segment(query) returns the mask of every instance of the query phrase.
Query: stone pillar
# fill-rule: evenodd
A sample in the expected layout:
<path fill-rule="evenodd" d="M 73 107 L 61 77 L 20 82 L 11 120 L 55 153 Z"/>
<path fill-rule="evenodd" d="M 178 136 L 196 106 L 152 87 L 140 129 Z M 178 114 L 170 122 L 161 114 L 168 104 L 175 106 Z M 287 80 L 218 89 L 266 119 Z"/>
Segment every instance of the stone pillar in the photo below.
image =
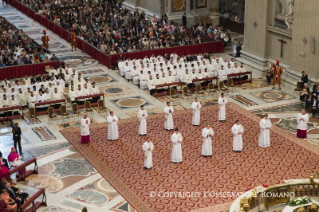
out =
<path fill-rule="evenodd" d="M 216 25 L 219 25 L 219 16 L 220 12 L 219 11 L 220 7 L 219 0 L 210 0 L 208 1 L 208 5 L 210 9 L 210 11 L 209 16 L 211 20 L 211 23 L 214 25 L 212 26 Z"/>
<path fill-rule="evenodd" d="M 137 4 L 137 0 L 125 0 L 122 4 L 123 9 L 125 7 L 126 7 L 131 10 L 134 10 L 135 9 L 137 5 L 135 4 Z"/>

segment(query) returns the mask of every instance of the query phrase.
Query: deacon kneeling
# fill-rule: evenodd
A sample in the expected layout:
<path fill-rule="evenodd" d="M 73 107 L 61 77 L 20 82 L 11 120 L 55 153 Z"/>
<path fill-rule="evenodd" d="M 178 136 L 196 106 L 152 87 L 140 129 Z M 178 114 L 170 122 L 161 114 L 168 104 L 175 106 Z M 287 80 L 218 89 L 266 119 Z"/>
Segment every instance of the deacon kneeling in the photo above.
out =
<path fill-rule="evenodd" d="M 117 140 L 119 138 L 118 127 L 117 123 L 119 119 L 118 118 L 116 115 L 114 115 L 113 111 L 111 111 L 109 116 L 107 118 L 108 126 L 108 130 L 107 139 L 110 140 Z"/>
<path fill-rule="evenodd" d="M 207 125 L 202 131 L 203 142 L 202 147 L 202 153 L 201 151 L 202 156 L 207 157 L 212 157 L 212 138 L 214 134 L 214 132 L 210 125 Z"/>
<path fill-rule="evenodd" d="M 153 167 L 152 158 L 152 152 L 154 148 L 154 146 L 152 142 L 150 141 L 149 137 L 147 137 L 147 141 L 144 142 L 146 143 L 144 143 L 142 148 L 145 153 L 144 160 L 144 169 L 151 169 Z"/>
<path fill-rule="evenodd" d="M 242 136 L 244 129 L 242 125 L 240 124 L 239 120 L 236 120 L 236 121 L 231 130 L 234 137 L 233 138 L 233 151 L 237 152 L 241 152 L 243 148 L 243 143 Z"/>
<path fill-rule="evenodd" d="M 139 135 L 146 135 L 147 133 L 147 124 L 146 119 L 148 115 L 147 111 L 144 109 L 144 105 L 141 105 L 141 109 L 139 111 L 137 115 L 137 117 L 139 121 Z"/>
<path fill-rule="evenodd" d="M 171 162 L 175 163 L 179 163 L 182 162 L 182 150 L 181 145 L 183 138 L 181 134 L 180 132 L 179 134 L 179 130 L 180 129 L 176 128 L 174 133 L 171 137 L 171 141 L 173 144 L 172 152 L 171 157 Z"/>
<path fill-rule="evenodd" d="M 266 114 L 262 120 L 260 122 L 260 132 L 258 145 L 261 147 L 265 147 L 265 148 L 270 146 L 270 129 L 272 125 L 271 121 L 268 119 L 268 115 Z"/>
<path fill-rule="evenodd" d="M 90 119 L 89 119 L 87 114 L 85 113 L 81 120 L 81 144 L 90 143 L 90 130 L 89 132 Z"/>
<path fill-rule="evenodd" d="M 201 103 L 197 101 L 199 100 L 196 97 L 195 100 L 192 104 L 192 106 L 191 106 L 193 110 L 192 123 L 195 126 L 199 126 L 200 124 L 200 115 Z"/>

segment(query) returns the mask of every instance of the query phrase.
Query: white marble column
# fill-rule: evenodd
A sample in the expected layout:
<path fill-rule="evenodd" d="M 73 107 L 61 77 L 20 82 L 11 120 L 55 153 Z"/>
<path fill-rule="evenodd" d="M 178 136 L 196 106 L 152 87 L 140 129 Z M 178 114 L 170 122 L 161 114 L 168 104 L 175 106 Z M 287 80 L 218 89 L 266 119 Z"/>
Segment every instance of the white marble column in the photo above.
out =
<path fill-rule="evenodd" d="M 209 5 L 208 5 L 210 9 L 210 11 L 209 16 L 213 25 L 219 25 L 219 16 L 220 12 L 219 11 L 220 7 L 219 0 L 210 0 L 208 1 Z"/>

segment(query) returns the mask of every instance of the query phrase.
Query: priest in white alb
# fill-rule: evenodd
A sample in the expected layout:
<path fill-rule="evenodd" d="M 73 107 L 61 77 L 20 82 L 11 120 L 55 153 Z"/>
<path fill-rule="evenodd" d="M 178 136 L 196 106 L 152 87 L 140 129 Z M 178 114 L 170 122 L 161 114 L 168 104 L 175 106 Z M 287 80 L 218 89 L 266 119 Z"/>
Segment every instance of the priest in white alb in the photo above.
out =
<path fill-rule="evenodd" d="M 90 120 L 88 117 L 89 116 L 85 113 L 81 120 L 81 144 L 91 143 L 90 142 L 90 135 L 89 126 L 91 121 Z"/>
<path fill-rule="evenodd" d="M 146 119 L 148 115 L 147 111 L 144 109 L 144 105 L 141 105 L 141 108 L 137 114 L 137 116 L 139 123 L 139 135 L 146 135 L 147 133 L 147 124 Z"/>
<path fill-rule="evenodd" d="M 152 158 L 152 152 L 154 148 L 154 146 L 152 142 L 150 140 L 148 136 L 147 139 L 143 145 L 143 147 L 142 148 L 145 154 L 144 155 L 144 169 L 151 169 L 153 167 Z"/>
<path fill-rule="evenodd" d="M 171 141 L 173 145 L 171 157 L 171 162 L 175 163 L 179 163 L 182 162 L 182 149 L 181 145 L 183 138 L 181 133 L 179 133 L 179 129 L 177 128 L 176 128 L 174 133 L 171 137 Z"/>
<path fill-rule="evenodd" d="M 214 134 L 214 132 L 210 125 L 207 125 L 202 131 L 203 142 L 202 145 L 202 150 L 201 152 L 202 156 L 207 157 L 212 157 L 212 138 Z"/>
<path fill-rule="evenodd" d="M 167 102 L 167 106 L 164 109 L 165 116 L 164 129 L 169 130 L 175 129 L 174 128 L 173 117 L 172 115 L 174 111 L 173 107 L 170 106 L 170 102 Z"/>
<path fill-rule="evenodd" d="M 242 125 L 240 124 L 239 120 L 236 120 L 236 121 L 231 130 L 231 131 L 233 135 L 233 151 L 237 152 L 241 152 L 243 148 L 243 143 L 242 136 L 244 129 Z"/>
<path fill-rule="evenodd" d="M 270 129 L 272 125 L 271 121 L 269 119 L 267 113 L 262 120 L 260 122 L 260 132 L 258 145 L 265 148 L 270 146 Z"/>
<path fill-rule="evenodd" d="M 300 138 L 307 138 L 307 126 L 309 119 L 308 113 L 307 115 L 305 112 L 305 110 L 301 110 L 301 113 L 298 114 L 297 119 L 297 137 Z"/>
<path fill-rule="evenodd" d="M 221 93 L 221 95 L 218 100 L 219 110 L 218 117 L 221 122 L 226 120 L 226 108 L 227 100 L 224 96 L 224 93 Z"/>
<path fill-rule="evenodd" d="M 191 106 L 193 110 L 192 115 L 192 124 L 195 126 L 199 126 L 200 124 L 200 114 L 201 104 L 196 97 L 195 100 L 192 104 L 192 106 Z"/>
<path fill-rule="evenodd" d="M 116 115 L 114 115 L 113 111 L 111 111 L 109 116 L 107 118 L 108 126 L 108 130 L 107 139 L 110 140 L 117 140 L 119 138 L 118 127 L 117 123 L 119 119 L 118 118 Z"/>

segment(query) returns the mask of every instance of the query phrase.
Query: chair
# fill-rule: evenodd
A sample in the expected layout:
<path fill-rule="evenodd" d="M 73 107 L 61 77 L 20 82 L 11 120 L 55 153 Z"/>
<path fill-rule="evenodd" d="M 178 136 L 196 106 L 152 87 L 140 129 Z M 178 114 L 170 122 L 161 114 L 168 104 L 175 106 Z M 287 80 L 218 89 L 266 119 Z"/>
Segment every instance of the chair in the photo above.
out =
<path fill-rule="evenodd" d="M 57 116 L 54 112 L 54 108 L 50 106 L 47 110 L 48 114 L 48 122 L 50 122 L 55 119 L 57 118 Z"/>
<path fill-rule="evenodd" d="M 88 113 L 92 112 L 91 113 L 93 117 L 94 115 L 92 107 L 91 109 L 91 104 L 87 99 L 84 104 L 84 110 Z"/>
<path fill-rule="evenodd" d="M 213 96 L 215 93 L 217 97 L 218 91 L 214 88 L 214 84 L 212 82 L 208 84 L 208 89 L 205 91 L 212 96 Z"/>
<path fill-rule="evenodd" d="M 302 91 L 303 87 L 302 89 L 302 83 L 304 82 L 297 82 L 296 88 L 294 89 L 293 94 L 293 95 L 297 92 L 298 92 Z"/>
<path fill-rule="evenodd" d="M 74 121 L 76 116 L 81 117 L 79 116 L 83 113 L 82 112 L 78 110 L 78 104 L 77 103 L 73 103 L 72 106 L 72 110 L 74 119 Z"/>
<path fill-rule="evenodd" d="M 97 109 L 98 113 L 103 113 L 103 112 L 107 113 L 108 110 L 107 109 L 104 105 L 104 101 L 101 99 L 100 99 L 97 101 L 98 107 Z"/>
<path fill-rule="evenodd" d="M 230 89 L 226 88 L 223 81 L 219 81 L 218 83 L 218 87 L 220 91 L 225 93 L 228 94 L 229 90 Z"/>
<path fill-rule="evenodd" d="M 171 88 L 169 92 L 170 97 L 170 101 L 173 101 L 174 104 L 175 100 L 178 100 L 179 102 L 179 98 L 177 94 L 176 95 L 176 91 L 175 88 Z"/>
<path fill-rule="evenodd" d="M 203 96 L 205 100 L 205 94 L 203 90 L 202 92 L 201 85 L 199 84 L 197 84 L 195 88 L 196 92 L 195 95 L 198 96 Z"/>
<path fill-rule="evenodd" d="M 183 95 L 186 100 L 190 98 L 191 99 L 192 98 L 192 94 L 189 93 L 189 90 L 187 86 L 185 87 L 183 87 Z"/>
<path fill-rule="evenodd" d="M 233 78 L 228 78 L 227 81 L 227 87 L 233 92 L 235 89 L 236 91 L 236 85 L 233 84 Z"/>
<path fill-rule="evenodd" d="M 29 114 L 30 118 L 36 118 L 37 116 L 36 117 L 36 112 L 35 108 L 31 107 L 33 108 L 29 108 Z"/>
<path fill-rule="evenodd" d="M 68 113 L 67 114 L 66 105 L 62 104 L 60 107 L 60 112 L 63 120 L 64 116 L 65 117 L 69 118 L 70 117 Z"/>

